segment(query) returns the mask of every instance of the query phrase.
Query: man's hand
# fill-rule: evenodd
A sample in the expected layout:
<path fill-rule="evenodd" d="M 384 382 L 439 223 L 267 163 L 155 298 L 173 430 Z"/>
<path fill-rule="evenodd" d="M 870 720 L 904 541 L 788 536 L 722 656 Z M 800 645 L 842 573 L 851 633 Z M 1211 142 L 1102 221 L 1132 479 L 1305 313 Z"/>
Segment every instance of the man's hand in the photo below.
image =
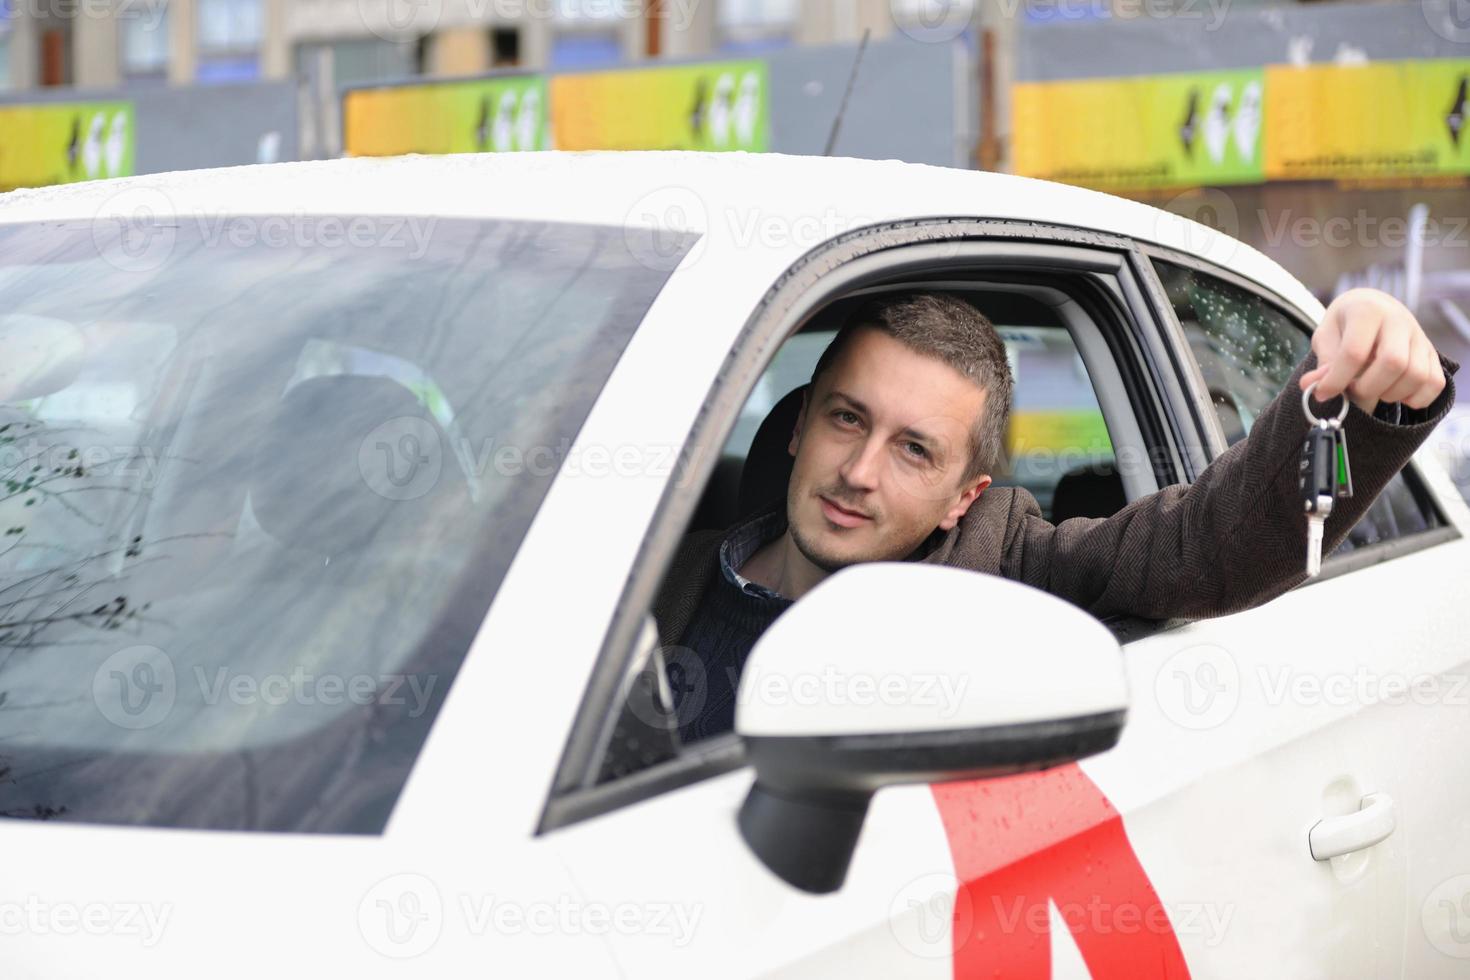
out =
<path fill-rule="evenodd" d="M 1436 351 L 1413 314 L 1395 298 L 1374 288 L 1354 288 L 1333 299 L 1310 342 L 1319 365 L 1300 379 L 1301 390 L 1320 380 L 1312 398 L 1324 403 L 1344 392 L 1364 412 L 1371 415 L 1380 401 L 1401 403 L 1415 410 L 1430 405 L 1447 384 Z"/>

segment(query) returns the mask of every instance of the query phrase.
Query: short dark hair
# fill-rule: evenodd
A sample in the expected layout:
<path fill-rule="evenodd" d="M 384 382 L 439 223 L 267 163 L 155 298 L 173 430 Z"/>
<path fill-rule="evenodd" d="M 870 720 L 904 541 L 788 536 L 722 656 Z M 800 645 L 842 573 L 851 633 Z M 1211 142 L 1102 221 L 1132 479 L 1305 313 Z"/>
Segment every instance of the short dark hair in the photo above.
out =
<path fill-rule="evenodd" d="M 868 328 L 879 329 L 917 353 L 943 361 L 986 391 L 985 408 L 970 432 L 970 459 L 960 481 L 962 485 L 990 473 L 999 464 L 1013 399 L 1013 380 L 1004 344 L 991 321 L 967 302 L 949 294 L 933 292 L 910 292 L 878 296 L 860 304 L 846 319 L 818 361 L 812 375 L 812 393 L 818 378 L 831 366 L 857 329 Z"/>

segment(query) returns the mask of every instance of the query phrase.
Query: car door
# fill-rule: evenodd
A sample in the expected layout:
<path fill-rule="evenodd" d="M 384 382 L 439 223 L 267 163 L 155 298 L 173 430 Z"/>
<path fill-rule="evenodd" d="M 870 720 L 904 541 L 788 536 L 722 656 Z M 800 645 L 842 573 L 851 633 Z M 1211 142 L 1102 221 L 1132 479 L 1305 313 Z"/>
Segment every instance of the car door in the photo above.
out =
<path fill-rule="evenodd" d="M 1426 451 L 1392 482 L 1340 549 L 1325 559 L 1323 575 L 1258 608 L 1169 630 L 1128 649 L 1136 699 L 1129 729 L 1117 750 L 1089 767 L 1120 806 L 1161 891 L 1210 896 L 1231 923 L 1216 942 L 1184 944 L 1192 966 L 1200 975 L 1234 975 L 1263 967 L 1290 976 L 1462 976 L 1467 859 L 1462 820 L 1467 791 L 1440 779 L 1432 758 L 1465 741 L 1466 609 L 1452 585 L 1470 568 L 1470 551 L 1462 538 L 1467 513 Z M 1222 271 L 1161 253 L 1152 261 L 1199 385 L 1208 390 L 1227 442 L 1237 441 L 1308 350 L 1310 318 Z M 1390 817 L 1348 854 L 1317 862 L 1308 848 L 1307 832 L 1320 822 L 1368 822 Z M 1254 852 L 1273 855 L 1269 865 L 1241 859 Z"/>
<path fill-rule="evenodd" d="M 542 825 L 591 903 L 670 907 L 658 929 L 632 929 L 609 938 L 622 969 L 640 977 L 694 969 L 715 975 L 985 975 L 1130 976 L 1139 963 L 1158 963 L 1168 974 L 1186 975 L 1171 915 L 1134 852 L 1119 810 L 1086 771 L 1072 764 L 1038 775 L 936 787 L 887 789 L 875 798 L 849 877 L 837 894 L 813 897 L 784 884 L 762 866 L 737 833 L 735 815 L 752 779 L 733 734 L 682 751 L 622 741 L 616 717 L 636 686 L 637 659 L 657 644 L 644 604 L 631 600 L 621 615 L 635 620 L 638 634 L 607 656 L 587 693 Z M 1108 409 L 1103 446 L 1084 447 L 1089 464 L 1097 449 L 1124 449 L 1147 464 L 1121 468 L 1116 476 L 1133 498 L 1190 471 L 1189 440 L 1164 434 L 1179 424 L 1182 398 L 1178 379 L 1160 369 L 1166 358 L 1124 244 L 1089 235 L 1083 245 L 1058 228 L 939 223 L 851 239 L 797 271 L 768 300 L 764 329 L 785 334 L 840 284 L 927 281 L 942 289 L 1022 289 L 1053 311 L 1074 345 L 1067 348 L 1029 328 L 1007 338 L 1016 347 L 1032 346 L 1045 365 L 1040 377 L 1063 376 L 1078 357 Z M 731 382 L 713 389 L 703 429 L 695 428 L 692 449 L 725 444 L 750 391 Z M 698 484 L 677 493 L 641 551 L 648 556 L 670 548 L 695 510 Z M 651 595 L 661 570 L 635 567 L 627 595 Z M 606 780 L 608 751 L 625 752 L 638 761 Z M 1039 487 L 1034 452 L 1009 481 Z M 756 335 L 737 359 L 771 347 L 770 338 Z M 724 376 L 755 378 L 761 364 L 744 364 Z M 1095 436 L 1102 427 L 1089 418 L 1071 421 Z M 1046 623 L 1036 623 L 1038 642 L 1044 642 Z"/>
<path fill-rule="evenodd" d="M 1041 773 L 878 793 L 846 885 L 833 896 L 808 896 L 778 881 L 747 851 L 734 817 L 752 779 L 733 735 L 669 757 L 642 745 L 630 749 L 657 761 L 607 782 L 597 780 L 618 707 L 635 684 L 637 655 L 657 645 L 644 603 L 626 603 L 623 648 L 607 647 L 577 723 L 602 739 L 573 736 L 541 825 L 591 901 L 636 906 L 675 903 L 657 929 L 630 929 L 609 939 L 621 968 L 640 976 L 695 969 L 717 975 L 899 975 L 1123 977 L 1237 975 L 1262 969 L 1294 976 L 1380 976 L 1399 970 L 1407 883 L 1403 833 L 1372 853 L 1314 863 L 1306 833 L 1321 818 L 1351 814 L 1370 793 L 1409 792 L 1379 767 L 1352 767 L 1369 736 L 1338 737 L 1351 719 L 1292 695 L 1265 705 L 1257 674 L 1282 687 L 1277 671 L 1299 665 L 1300 631 L 1279 601 L 1242 616 L 1196 624 L 1112 622 L 1127 655 L 1133 700 L 1123 740 L 1108 754 Z M 1178 327 L 1146 268 L 1126 243 L 1093 236 L 1066 244 L 1067 231 L 971 222 L 906 229 L 905 249 L 884 229 L 890 282 L 927 279 L 946 288 L 973 284 L 988 261 L 1005 265 L 1007 281 L 1029 280 L 1051 261 L 1043 288 L 1075 289 L 1075 313 L 1108 337 L 1078 347 L 1101 406 L 1113 450 L 1151 463 L 1119 469 L 1126 499 L 1193 477 L 1225 437 L 1189 428 L 1190 407 L 1204 390 L 1198 375 L 1171 367 Z M 882 280 L 881 269 L 858 236 L 820 257 L 822 271 L 794 275 L 770 297 L 770 330 L 785 335 L 804 315 L 792 292 L 830 293 L 855 264 Z M 724 445 L 761 365 L 749 362 L 726 376 L 752 381 L 713 388 L 704 424 L 690 440 Z M 694 480 L 649 529 L 644 555 L 668 554 L 696 507 Z M 625 595 L 651 595 L 660 569 L 635 569 Z M 770 350 L 771 338 L 755 336 L 751 348 Z"/>

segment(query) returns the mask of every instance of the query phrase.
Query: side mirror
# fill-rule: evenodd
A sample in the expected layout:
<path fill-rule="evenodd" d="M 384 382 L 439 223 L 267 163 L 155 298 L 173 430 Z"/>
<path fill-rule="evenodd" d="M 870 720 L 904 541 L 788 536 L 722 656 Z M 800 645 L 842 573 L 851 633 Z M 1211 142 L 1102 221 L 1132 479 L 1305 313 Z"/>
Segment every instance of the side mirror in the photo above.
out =
<path fill-rule="evenodd" d="M 756 643 L 741 675 L 735 728 L 743 738 L 757 777 L 739 813 L 739 828 L 748 845 L 777 876 L 810 893 L 834 892 L 843 883 L 872 794 L 885 785 L 975 779 L 1050 767 L 1099 753 L 1116 744 L 1126 715 L 1127 691 L 1120 646 L 1104 625 L 1078 608 L 1043 591 L 1005 579 L 956 568 L 901 562 L 873 562 L 850 566 L 829 577 L 778 618 Z"/>

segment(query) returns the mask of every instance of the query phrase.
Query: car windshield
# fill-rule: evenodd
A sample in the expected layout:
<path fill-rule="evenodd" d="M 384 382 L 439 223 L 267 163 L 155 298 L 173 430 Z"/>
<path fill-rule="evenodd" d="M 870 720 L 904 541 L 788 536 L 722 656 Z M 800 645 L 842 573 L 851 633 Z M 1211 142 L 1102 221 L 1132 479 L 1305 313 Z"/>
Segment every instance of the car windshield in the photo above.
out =
<path fill-rule="evenodd" d="M 380 833 L 447 690 L 523 536 L 593 401 L 687 242 L 660 241 L 656 263 L 635 231 L 577 224 L 372 217 L 151 218 L 0 226 L 0 814 L 15 817 L 188 827 L 355 833 Z"/>

